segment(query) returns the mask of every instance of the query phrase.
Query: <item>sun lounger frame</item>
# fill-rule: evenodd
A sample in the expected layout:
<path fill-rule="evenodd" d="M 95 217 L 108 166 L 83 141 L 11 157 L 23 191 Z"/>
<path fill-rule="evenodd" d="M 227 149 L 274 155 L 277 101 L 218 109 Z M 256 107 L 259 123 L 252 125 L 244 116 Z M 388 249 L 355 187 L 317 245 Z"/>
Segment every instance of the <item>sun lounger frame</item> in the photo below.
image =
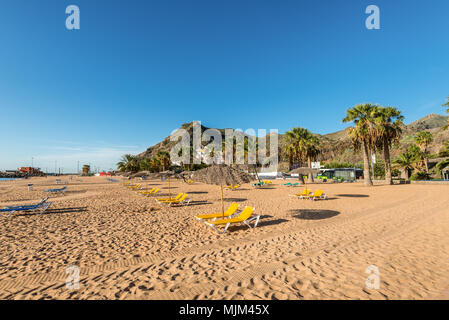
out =
<path fill-rule="evenodd" d="M 239 222 L 232 223 L 233 224 L 243 223 L 251 229 L 255 229 L 257 226 L 260 219 L 260 214 L 253 214 L 253 216 L 243 221 Z M 220 231 L 214 224 L 208 223 L 208 221 L 203 220 L 204 223 L 208 226 L 216 230 L 219 234 L 223 234 L 226 233 L 226 232 L 231 224 L 231 223 L 227 223 L 223 231 Z M 250 222 L 255 220 L 254 227 L 251 227 Z M 253 208 L 253 213 L 255 210 L 255 208 Z"/>

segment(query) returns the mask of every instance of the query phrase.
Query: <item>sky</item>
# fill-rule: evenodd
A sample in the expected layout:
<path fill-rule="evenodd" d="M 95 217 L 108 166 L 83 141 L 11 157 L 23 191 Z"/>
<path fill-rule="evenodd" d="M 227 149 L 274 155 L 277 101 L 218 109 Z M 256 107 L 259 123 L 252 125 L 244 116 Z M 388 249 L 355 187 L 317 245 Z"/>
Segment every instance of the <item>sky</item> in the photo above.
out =
<path fill-rule="evenodd" d="M 30 1 L 2 1 L 0 12 L 0 170 L 11 169 L 32 164 L 46 171 L 76 172 L 78 163 L 105 170 L 114 169 L 117 161 L 125 153 L 137 154 L 168 136 L 183 123 L 197 120 L 207 127 L 253 129 L 277 129 L 282 133 L 296 126 L 306 127 L 313 132 L 324 134 L 343 129 L 346 125 L 341 122 L 347 109 L 357 104 L 367 102 L 398 107 L 405 114 L 407 124 L 430 113 L 444 113 L 442 105 L 449 94 L 449 1 L 445 0 L 341 0 L 268 0 L 159 0 L 155 1 L 133 0 L 52 0 Z M 367 6 L 373 4 L 380 8 L 380 30 L 368 30 L 365 25 Z M 66 8 L 76 4 L 80 10 L 80 30 L 66 29 Z"/>

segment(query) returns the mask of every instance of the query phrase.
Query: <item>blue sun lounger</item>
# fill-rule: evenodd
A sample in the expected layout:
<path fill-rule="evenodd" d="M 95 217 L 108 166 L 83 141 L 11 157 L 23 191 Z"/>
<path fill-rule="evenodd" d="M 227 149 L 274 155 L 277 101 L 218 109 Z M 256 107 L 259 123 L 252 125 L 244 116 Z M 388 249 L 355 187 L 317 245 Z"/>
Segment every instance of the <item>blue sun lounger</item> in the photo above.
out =
<path fill-rule="evenodd" d="M 14 206 L 8 206 L 4 208 L 6 209 L 34 209 L 39 206 L 40 206 L 45 203 L 48 199 L 48 197 L 40 200 L 37 204 L 33 205 Z M 4 210 L 3 208 L 2 210 Z"/>
<path fill-rule="evenodd" d="M 65 187 L 61 188 L 57 189 L 59 188 L 45 190 L 44 192 L 49 193 L 60 193 L 64 194 L 67 189 L 66 185 Z"/>
<path fill-rule="evenodd" d="M 15 206 L 10 206 L 3 209 L 0 209 L 0 213 L 5 213 L 12 214 L 16 212 L 38 212 L 42 213 L 46 211 L 50 206 L 52 202 L 47 202 L 47 198 L 41 200 L 38 204 L 33 205 Z"/>

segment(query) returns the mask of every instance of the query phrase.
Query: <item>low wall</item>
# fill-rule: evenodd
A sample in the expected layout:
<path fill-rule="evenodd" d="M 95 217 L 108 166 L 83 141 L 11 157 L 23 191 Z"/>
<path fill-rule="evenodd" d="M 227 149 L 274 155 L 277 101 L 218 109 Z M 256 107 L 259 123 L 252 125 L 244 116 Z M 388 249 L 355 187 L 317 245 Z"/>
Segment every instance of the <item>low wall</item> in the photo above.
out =
<path fill-rule="evenodd" d="M 445 180 L 447 181 L 410 181 L 411 184 L 420 184 L 437 185 L 449 185 L 449 180 Z"/>

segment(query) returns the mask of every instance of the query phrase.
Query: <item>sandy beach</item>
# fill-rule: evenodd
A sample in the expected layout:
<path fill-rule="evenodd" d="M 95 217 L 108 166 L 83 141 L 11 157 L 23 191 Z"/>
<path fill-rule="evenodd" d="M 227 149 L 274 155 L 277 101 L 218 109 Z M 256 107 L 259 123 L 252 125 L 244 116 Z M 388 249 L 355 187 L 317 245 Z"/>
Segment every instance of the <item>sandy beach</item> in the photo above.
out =
<path fill-rule="evenodd" d="M 198 183 L 189 185 L 179 180 L 172 181 L 172 193 L 187 192 L 193 202 L 188 206 L 168 208 L 117 183 L 108 182 L 103 176 L 69 180 L 66 196 L 51 196 L 51 208 L 43 214 L 0 215 L 0 239 L 2 246 L 0 253 L 0 298 L 5 299 L 420 299 L 449 298 L 449 210 L 448 185 L 404 185 L 363 187 L 361 183 L 312 184 L 311 190 L 322 189 L 328 196 L 328 200 L 319 201 L 301 200 L 288 196 L 303 189 L 282 186 L 283 180 L 274 181 L 272 186 L 256 189 L 246 184 L 238 191 L 225 191 L 225 205 L 236 201 L 241 207 L 252 206 L 261 217 L 258 227 L 252 230 L 243 225 L 230 228 L 223 236 L 193 218 L 197 214 L 219 212 L 221 208 L 219 187 Z M 19 204 L 31 204 L 40 200 L 45 189 L 57 187 L 54 177 L 0 182 L 0 207 Z M 80 271 L 80 290 L 66 289 L 67 267 L 77 265 Z M 378 267 L 380 279 L 379 289 L 366 288 L 367 267 L 372 265 Z M 167 183 L 159 180 L 139 181 L 145 189 L 160 187 L 168 195 Z M 28 191 L 26 185 L 34 183 L 34 191 Z"/>

